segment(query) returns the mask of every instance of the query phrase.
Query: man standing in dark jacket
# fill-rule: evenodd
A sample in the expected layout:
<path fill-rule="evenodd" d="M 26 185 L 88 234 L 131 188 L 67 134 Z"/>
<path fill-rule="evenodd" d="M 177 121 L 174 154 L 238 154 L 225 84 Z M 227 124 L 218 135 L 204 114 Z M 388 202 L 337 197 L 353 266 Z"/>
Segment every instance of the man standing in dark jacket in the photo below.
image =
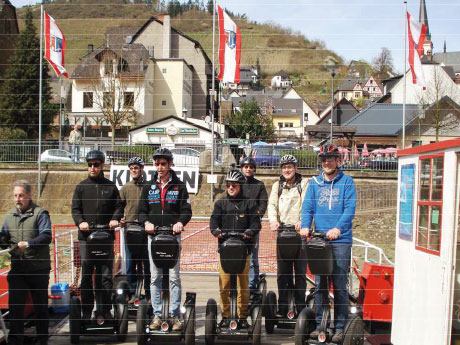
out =
<path fill-rule="evenodd" d="M 50 218 L 47 211 L 34 203 L 31 199 L 31 186 L 26 180 L 19 180 L 14 183 L 13 188 L 15 207 L 7 213 L 1 232 L 2 246 L 9 246 L 11 257 L 11 269 L 8 274 L 7 279 L 9 287 L 9 308 L 10 330 L 7 344 L 20 345 L 24 344 L 24 308 L 26 304 L 26 296 L 29 291 L 33 299 L 38 340 L 40 345 L 46 345 L 48 337 L 48 290 L 50 267 L 49 245 L 52 239 Z"/>
<path fill-rule="evenodd" d="M 114 234 L 113 229 L 117 227 L 123 214 L 123 207 L 120 200 L 119 192 L 115 184 L 111 181 L 105 178 L 103 172 L 105 157 L 104 153 L 98 150 L 92 150 L 86 155 L 86 159 L 88 166 L 88 178 L 79 183 L 75 189 L 72 201 L 72 216 L 76 225 L 79 229 L 78 234 L 80 249 L 82 270 L 81 287 L 81 299 L 83 315 L 83 320 L 89 320 L 94 306 L 94 295 L 93 278 L 94 262 L 90 261 L 89 257 L 87 240 L 92 228 L 97 225 L 107 225 L 106 231 L 114 238 Z M 95 289 L 103 294 L 103 314 L 104 319 L 112 319 L 111 311 L 112 307 L 112 294 L 113 282 L 112 278 L 113 256 L 113 248 L 112 246 L 110 258 L 102 263 L 98 263 L 94 281 L 95 281 Z"/>
<path fill-rule="evenodd" d="M 188 192 L 184 183 L 180 181 L 176 174 L 172 168 L 173 162 L 173 157 L 171 152 L 165 148 L 159 148 L 153 156 L 153 159 L 157 170 L 152 179 L 151 183 L 144 186 L 142 190 L 139 202 L 139 222 L 145 226 L 145 231 L 150 235 L 154 235 L 156 227 L 163 226 L 172 227 L 173 232 L 180 244 L 180 235 L 186 225 L 190 220 L 192 216 L 192 211 Z M 151 330 L 159 330 L 162 322 L 160 317 L 162 309 L 161 297 L 162 279 L 162 269 L 157 267 L 153 262 L 151 252 L 151 244 L 152 236 L 148 236 L 148 247 L 150 264 L 151 282 L 151 295 L 154 317 L 150 325 Z M 180 260 L 178 260 L 176 266 L 169 270 L 169 281 L 171 289 L 171 301 L 169 313 L 172 320 L 172 331 L 180 331 L 183 327 L 179 319 L 181 297 Z"/>
<path fill-rule="evenodd" d="M 262 218 L 267 208 L 268 196 L 264 183 L 254 177 L 256 169 L 256 163 L 254 159 L 250 157 L 245 157 L 240 163 L 242 172 L 246 179 L 246 183 L 242 186 L 243 196 L 256 202 L 258 207 L 258 215 Z M 255 290 L 259 281 L 259 262 L 258 258 L 259 246 L 259 235 L 255 235 L 254 246 L 251 253 L 249 275 L 249 286 L 250 292 Z"/>
<path fill-rule="evenodd" d="M 253 247 L 254 239 L 260 231 L 260 219 L 256 202 L 243 196 L 241 186 L 245 181 L 243 174 L 237 170 L 230 170 L 226 177 L 227 195 L 216 202 L 210 220 L 210 229 L 212 234 L 219 239 L 219 246 L 223 241 L 223 233 L 230 232 L 239 232 L 244 234 L 244 239 L 250 248 Z M 248 292 L 249 279 L 248 275 L 249 267 L 249 260 L 247 260 L 245 268 L 242 273 L 237 275 L 238 287 L 238 306 L 239 328 L 250 328 L 247 321 L 248 313 L 249 291 Z M 224 328 L 228 327 L 230 312 L 230 274 L 225 273 L 220 265 L 219 270 L 220 301 L 222 312 L 222 319 L 220 323 L 220 327 Z"/>

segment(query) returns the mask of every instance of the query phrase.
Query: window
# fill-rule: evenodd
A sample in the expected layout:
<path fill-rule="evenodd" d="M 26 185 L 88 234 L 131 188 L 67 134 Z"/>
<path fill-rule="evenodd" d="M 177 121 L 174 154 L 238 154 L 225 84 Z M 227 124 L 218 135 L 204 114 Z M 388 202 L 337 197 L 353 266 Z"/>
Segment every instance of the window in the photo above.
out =
<path fill-rule="evenodd" d="M 293 127 L 293 123 L 285 123 L 285 127 L 289 127 L 292 128 Z"/>
<path fill-rule="evenodd" d="M 413 147 L 414 147 L 422 145 L 422 141 L 420 140 L 414 140 L 414 142 L 413 140 L 411 144 L 412 146 Z"/>
<path fill-rule="evenodd" d="M 110 75 L 114 73 L 113 66 L 113 61 L 110 59 L 108 59 L 104 61 L 104 69 L 105 75 Z"/>
<path fill-rule="evenodd" d="M 345 98 L 347 96 L 347 92 L 342 92 L 342 98 Z"/>
<path fill-rule="evenodd" d="M 283 128 L 284 126 L 285 125 L 281 122 L 279 123 L 278 124 L 279 128 Z"/>
<path fill-rule="evenodd" d="M 359 98 L 360 97 L 360 93 L 359 92 L 355 92 L 354 95 L 355 98 Z"/>
<path fill-rule="evenodd" d="M 162 71 L 162 73 L 165 73 L 163 74 L 167 73 L 167 69 L 165 68 L 163 68 Z"/>
<path fill-rule="evenodd" d="M 134 105 L 134 93 L 132 92 L 125 92 L 124 95 L 124 107 L 133 107 Z"/>
<path fill-rule="evenodd" d="M 435 254 L 440 254 L 441 227 L 443 180 L 443 155 L 435 155 L 433 156 L 420 157 L 419 172 L 419 192 L 417 204 L 418 216 L 416 247 L 421 250 Z"/>
<path fill-rule="evenodd" d="M 93 108 L 93 92 L 84 92 L 83 95 L 83 108 Z"/>
<path fill-rule="evenodd" d="M 166 106 L 166 100 L 162 100 L 162 106 Z"/>
<path fill-rule="evenodd" d="M 110 108 L 114 106 L 114 100 L 113 93 L 109 92 L 104 92 L 103 95 L 103 107 L 106 108 Z"/>

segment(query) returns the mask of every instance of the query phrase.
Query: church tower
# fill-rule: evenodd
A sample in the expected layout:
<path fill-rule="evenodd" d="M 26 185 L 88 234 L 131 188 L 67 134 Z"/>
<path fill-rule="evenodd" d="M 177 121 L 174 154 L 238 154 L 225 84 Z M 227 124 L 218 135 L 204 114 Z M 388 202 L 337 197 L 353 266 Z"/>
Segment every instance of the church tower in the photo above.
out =
<path fill-rule="evenodd" d="M 426 37 L 425 41 L 423 44 L 424 51 L 424 55 L 430 57 L 432 56 L 433 46 L 431 39 L 431 35 L 429 29 L 428 19 L 425 0 L 421 0 L 420 3 L 419 17 L 419 21 L 423 24 L 427 26 Z"/>

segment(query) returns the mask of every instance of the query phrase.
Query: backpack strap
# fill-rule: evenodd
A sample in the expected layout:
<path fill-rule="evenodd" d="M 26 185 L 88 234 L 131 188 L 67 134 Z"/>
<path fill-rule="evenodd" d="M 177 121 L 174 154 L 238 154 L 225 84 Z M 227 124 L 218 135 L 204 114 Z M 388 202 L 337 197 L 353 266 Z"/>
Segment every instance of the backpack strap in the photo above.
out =
<path fill-rule="evenodd" d="M 284 187 L 284 182 L 280 181 L 279 183 L 278 192 L 278 197 L 279 199 L 281 195 Z M 299 193 L 300 196 L 302 196 L 302 187 L 301 183 L 302 179 L 300 179 L 299 183 L 297 185 L 297 189 Z"/>

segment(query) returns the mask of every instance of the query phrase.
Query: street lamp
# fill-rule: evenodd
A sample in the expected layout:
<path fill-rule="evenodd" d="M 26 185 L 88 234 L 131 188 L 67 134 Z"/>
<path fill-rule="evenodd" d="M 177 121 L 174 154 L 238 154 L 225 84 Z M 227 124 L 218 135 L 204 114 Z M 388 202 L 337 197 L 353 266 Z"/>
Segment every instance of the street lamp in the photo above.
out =
<path fill-rule="evenodd" d="M 182 110 L 184 120 L 187 120 L 187 115 L 188 109 L 184 107 Z"/>
<path fill-rule="evenodd" d="M 334 106 L 334 78 L 336 74 L 335 71 L 335 69 L 332 69 L 331 72 L 332 81 L 331 96 L 331 108 L 330 127 L 330 142 L 332 145 L 333 141 L 333 124 Z"/>

